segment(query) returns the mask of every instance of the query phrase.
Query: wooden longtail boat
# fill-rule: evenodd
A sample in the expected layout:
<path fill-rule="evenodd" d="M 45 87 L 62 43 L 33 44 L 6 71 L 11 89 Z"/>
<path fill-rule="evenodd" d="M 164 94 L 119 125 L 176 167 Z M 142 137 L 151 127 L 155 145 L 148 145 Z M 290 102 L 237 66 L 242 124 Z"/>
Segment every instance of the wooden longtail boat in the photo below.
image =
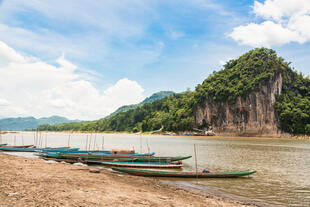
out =
<path fill-rule="evenodd" d="M 144 156 L 146 157 L 140 156 L 122 156 L 116 155 L 118 156 L 112 155 L 81 155 L 62 153 L 48 153 L 40 155 L 44 157 L 49 157 L 65 159 L 74 159 L 91 160 L 112 161 L 116 159 L 135 159 L 136 162 L 168 162 L 168 163 L 187 159 L 192 157 L 193 156 L 188 156 L 168 157 L 158 157 Z"/>
<path fill-rule="evenodd" d="M 109 166 L 125 167 L 129 167 L 140 168 L 140 167 L 145 168 L 180 168 L 182 167 L 182 163 L 171 163 L 163 162 L 165 163 L 153 162 L 130 162 L 112 161 L 92 161 L 90 160 L 85 162 L 92 164 L 97 164 Z"/>
<path fill-rule="evenodd" d="M 91 162 L 87 160 L 73 159 L 66 159 L 56 158 L 44 157 L 46 158 L 42 158 L 46 160 L 51 160 L 59 162 L 65 161 L 63 162 L 74 163 L 81 162 L 83 163 L 92 164 L 92 163 L 88 163 Z M 133 159 L 120 159 L 117 161 L 126 162 L 132 162 L 135 160 Z M 96 163 L 93 163 L 93 165 L 94 164 Z"/>
<path fill-rule="evenodd" d="M 236 177 L 247 176 L 252 174 L 256 172 L 257 171 L 252 170 L 240 172 L 226 172 L 216 173 L 208 172 L 210 173 L 197 172 L 199 173 L 193 172 L 174 172 L 164 171 L 148 170 L 136 169 L 128 168 L 124 168 L 112 167 L 113 170 L 130 174 L 139 176 L 160 177 L 172 177 L 193 178 L 232 178 Z"/>
<path fill-rule="evenodd" d="M 111 154 L 111 151 L 105 150 L 80 150 L 76 151 L 65 152 L 63 153 L 67 153 L 82 154 L 90 154 L 88 153 L 95 154 Z"/>
<path fill-rule="evenodd" d="M 148 156 L 152 156 L 156 153 L 153 152 L 151 153 L 137 154 L 139 153 L 135 154 L 118 154 L 102 153 L 91 153 L 93 152 L 85 153 L 79 153 L 79 151 L 75 151 L 73 152 L 67 151 L 69 152 L 61 152 L 57 153 L 60 155 L 64 155 L 63 154 L 67 156 L 67 155 L 71 156 L 69 155 L 76 155 L 80 156 L 78 155 L 87 156 L 104 156 L 117 157 L 115 158 L 122 157 L 134 157 L 132 156 L 136 157 L 140 156 L 143 157 Z"/>
<path fill-rule="evenodd" d="M 27 148 L 36 147 L 33 145 L 20 145 L 16 146 L 12 145 L 6 145 L 3 147 L 16 148 Z"/>
<path fill-rule="evenodd" d="M 0 151 L 8 151 L 23 152 L 35 152 L 41 149 L 36 148 L 23 148 L 7 147 L 0 147 Z"/>
<path fill-rule="evenodd" d="M 47 150 L 51 150 L 64 149 L 69 149 L 72 147 L 47 147 L 42 149 Z"/>
<path fill-rule="evenodd" d="M 53 151 L 56 152 L 62 152 L 63 149 L 65 151 L 70 150 L 77 150 L 80 148 L 70 148 L 72 149 L 64 148 L 53 149 L 51 148 L 38 148 L 32 147 L 26 148 L 22 148 L 10 147 L 6 146 L 4 147 L 0 147 L 1 152 L 2 151 L 6 151 L 23 152 L 41 152 L 46 150 L 50 152 L 50 151 L 53 152 Z"/>
<path fill-rule="evenodd" d="M 79 150 L 81 148 L 73 148 L 65 147 L 62 147 L 58 148 L 44 148 L 39 150 L 44 153 L 45 152 L 53 152 L 57 153 L 55 152 L 60 152 L 64 153 L 69 152 L 71 153 Z"/>

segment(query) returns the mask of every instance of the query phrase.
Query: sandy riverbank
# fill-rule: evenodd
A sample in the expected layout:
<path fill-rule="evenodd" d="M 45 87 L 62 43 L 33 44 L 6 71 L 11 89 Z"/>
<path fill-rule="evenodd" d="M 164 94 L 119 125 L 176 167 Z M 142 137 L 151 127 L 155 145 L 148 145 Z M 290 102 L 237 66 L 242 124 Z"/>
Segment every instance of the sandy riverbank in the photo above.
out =
<path fill-rule="evenodd" d="M 246 206 L 235 201 L 197 193 L 173 186 L 164 184 L 156 179 L 122 175 L 106 170 L 101 171 L 101 173 L 90 173 L 87 167 L 76 166 L 58 163 L 49 164 L 42 160 L 30 158 L 17 157 L 0 153 L 0 206 L 104 206 Z M 11 193 L 19 193 L 15 195 L 8 195 Z"/>

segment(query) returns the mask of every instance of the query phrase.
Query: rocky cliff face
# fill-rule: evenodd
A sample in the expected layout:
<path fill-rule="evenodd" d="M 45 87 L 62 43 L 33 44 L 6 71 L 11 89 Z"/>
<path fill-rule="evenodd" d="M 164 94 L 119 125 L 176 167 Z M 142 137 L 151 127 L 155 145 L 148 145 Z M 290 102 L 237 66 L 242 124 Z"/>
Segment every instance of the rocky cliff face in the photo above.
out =
<path fill-rule="evenodd" d="M 275 108 L 276 96 L 281 93 L 283 82 L 283 78 L 281 72 L 270 77 L 269 81 L 260 83 L 256 89 L 245 97 L 238 97 L 235 103 L 214 103 L 207 101 L 203 104 L 197 107 L 195 113 L 195 121 L 197 125 L 203 124 L 203 119 L 210 127 L 211 125 L 213 130 L 217 135 L 234 136 L 266 136 L 279 137 L 285 135 L 278 129 L 279 123 Z"/>

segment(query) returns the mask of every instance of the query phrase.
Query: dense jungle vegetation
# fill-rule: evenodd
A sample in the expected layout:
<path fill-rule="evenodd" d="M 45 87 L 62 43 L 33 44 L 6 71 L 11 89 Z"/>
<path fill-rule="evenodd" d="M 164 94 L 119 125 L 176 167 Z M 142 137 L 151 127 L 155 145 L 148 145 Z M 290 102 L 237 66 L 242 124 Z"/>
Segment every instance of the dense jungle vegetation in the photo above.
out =
<path fill-rule="evenodd" d="M 241 56 L 237 59 L 228 61 L 224 66 L 224 69 L 214 72 L 201 84 L 199 84 L 193 92 L 189 91 L 180 94 L 176 94 L 150 103 L 146 103 L 134 109 L 123 112 L 109 118 L 101 119 L 97 121 L 40 126 L 37 130 L 44 130 L 61 131 L 65 130 L 86 131 L 127 131 L 131 132 L 146 131 L 153 131 L 162 128 L 167 131 L 181 131 L 192 130 L 195 125 L 194 120 L 194 112 L 197 105 L 202 105 L 205 101 L 212 102 L 223 102 L 234 103 L 237 97 L 244 97 L 252 91 L 259 90 L 259 85 L 270 80 L 281 72 L 284 81 L 281 95 L 277 97 L 275 108 L 280 122 L 280 127 L 283 131 L 294 134 L 310 134 L 310 82 L 309 78 L 299 74 L 290 67 L 290 63 L 284 61 L 284 59 L 278 56 L 274 50 L 263 48 L 258 48 L 250 51 Z"/>
<path fill-rule="evenodd" d="M 191 130 L 194 123 L 193 107 L 192 102 L 192 92 L 189 91 L 184 93 L 172 95 L 163 99 L 149 103 L 146 103 L 138 108 L 119 113 L 110 118 L 104 118 L 97 121 L 75 123 L 52 125 L 43 125 L 37 128 L 38 130 L 61 131 L 71 130 L 78 131 L 126 131 L 130 132 L 147 131 L 152 131 L 160 129 L 162 127 L 167 131 L 180 131 Z"/>

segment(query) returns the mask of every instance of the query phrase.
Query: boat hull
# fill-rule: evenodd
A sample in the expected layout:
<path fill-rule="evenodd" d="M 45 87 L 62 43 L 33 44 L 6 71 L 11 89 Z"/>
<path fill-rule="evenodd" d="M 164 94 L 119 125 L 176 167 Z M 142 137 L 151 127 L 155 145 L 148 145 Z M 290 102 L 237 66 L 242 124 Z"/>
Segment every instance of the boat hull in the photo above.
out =
<path fill-rule="evenodd" d="M 30 148 L 32 147 L 26 148 L 22 148 L 10 147 L 6 146 L 4 147 L 0 147 L 0 151 L 6 151 L 23 152 L 59 152 L 66 151 L 77 150 L 80 148 L 69 148 L 71 149 L 65 148 L 54 148 L 56 149 L 50 148 Z"/>
<path fill-rule="evenodd" d="M 113 170 L 120 172 L 128 173 L 128 174 L 140 176 L 157 177 L 172 177 L 193 178 L 232 178 L 251 175 L 257 171 L 252 170 L 241 172 L 232 172 L 212 173 L 205 173 L 197 172 L 199 173 L 193 172 L 173 172 L 165 171 L 145 170 L 126 168 L 124 168 L 112 167 Z"/>
<path fill-rule="evenodd" d="M 5 151 L 20 152 L 35 152 L 41 149 L 35 148 L 23 148 L 7 147 L 0 147 L 0 151 Z"/>
<path fill-rule="evenodd" d="M 42 159 L 47 160 L 51 160 L 59 162 L 61 162 L 74 163 L 80 162 L 88 164 L 97 164 L 95 163 L 91 163 L 93 162 L 88 160 L 74 159 L 67 159 L 57 158 L 45 157 Z M 135 160 L 133 159 L 119 159 L 120 162 L 132 162 Z"/>
<path fill-rule="evenodd" d="M 182 166 L 182 164 L 174 163 L 160 163 L 152 162 L 154 163 L 142 162 L 128 162 L 110 161 L 86 161 L 87 164 L 97 164 L 109 166 L 125 167 L 142 168 L 181 168 Z"/>
<path fill-rule="evenodd" d="M 167 157 L 155 157 L 149 156 L 145 157 L 141 156 L 129 156 L 101 155 L 89 155 L 79 154 L 81 155 L 76 154 L 58 153 L 48 153 L 41 156 L 45 157 L 49 157 L 65 159 L 74 159 L 89 160 L 108 161 L 113 161 L 123 159 L 134 159 L 136 163 L 137 162 L 167 162 L 169 163 L 177 161 L 186 159 L 191 158 L 191 156 Z"/>
<path fill-rule="evenodd" d="M 63 155 L 68 156 L 72 155 L 79 156 L 97 156 L 114 157 L 112 158 L 117 157 L 141 157 L 152 156 L 156 153 L 153 152 L 151 153 L 137 154 L 113 154 L 109 153 L 112 151 L 107 151 L 103 153 L 93 152 L 89 151 L 91 152 L 86 153 L 82 151 L 82 153 L 78 152 L 80 151 L 75 151 L 73 152 L 63 152 L 59 153 L 59 155 Z"/>
<path fill-rule="evenodd" d="M 68 153 L 66 152 L 71 153 L 78 151 L 80 148 L 71 148 L 65 147 L 62 147 L 58 148 L 44 148 L 39 150 L 44 153 L 45 152 L 56 152 L 54 153 L 58 152 L 63 153 Z"/>
<path fill-rule="evenodd" d="M 12 145 L 7 145 L 7 144 L 3 147 L 16 148 L 32 148 L 36 146 L 33 145 L 20 145 L 16 146 Z"/>
<path fill-rule="evenodd" d="M 111 151 L 106 151 L 102 150 L 104 151 L 96 150 L 80 150 L 76 151 L 64 152 L 62 152 L 66 154 L 67 153 L 82 154 L 82 155 L 93 154 L 105 154 L 103 153 L 111 154 Z"/>

